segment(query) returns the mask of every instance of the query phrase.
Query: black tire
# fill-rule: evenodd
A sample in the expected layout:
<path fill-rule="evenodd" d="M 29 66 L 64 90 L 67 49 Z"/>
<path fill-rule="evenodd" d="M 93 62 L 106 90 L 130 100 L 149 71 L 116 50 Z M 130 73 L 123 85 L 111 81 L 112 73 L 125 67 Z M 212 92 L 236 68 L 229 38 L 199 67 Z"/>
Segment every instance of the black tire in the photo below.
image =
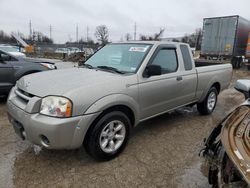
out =
<path fill-rule="evenodd" d="M 242 66 L 242 61 L 243 61 L 242 57 L 239 57 L 237 60 L 237 67 L 239 70 Z"/>
<path fill-rule="evenodd" d="M 129 119 L 123 112 L 118 111 L 114 111 L 103 115 L 90 129 L 87 133 L 84 143 L 85 148 L 88 153 L 95 159 L 99 161 L 107 161 L 112 159 L 119 155 L 125 148 L 127 144 L 129 138 L 131 126 L 131 123 Z M 118 121 L 122 122 L 125 128 L 125 136 L 123 141 L 121 145 L 117 150 L 110 152 L 106 152 L 101 148 L 100 139 L 102 131 L 106 128 L 108 124 L 113 121 Z"/>
<path fill-rule="evenodd" d="M 198 110 L 200 114 L 204 115 L 208 115 L 212 113 L 214 110 L 216 106 L 217 102 L 218 91 L 217 90 L 215 87 L 211 87 L 206 97 L 201 103 L 197 103 L 197 110 Z M 213 107 L 214 108 L 209 108 L 208 105 L 208 100 L 211 93 L 215 94 L 215 103 Z"/>
<path fill-rule="evenodd" d="M 231 60 L 231 62 L 233 69 L 236 68 L 236 59 L 233 57 Z"/>

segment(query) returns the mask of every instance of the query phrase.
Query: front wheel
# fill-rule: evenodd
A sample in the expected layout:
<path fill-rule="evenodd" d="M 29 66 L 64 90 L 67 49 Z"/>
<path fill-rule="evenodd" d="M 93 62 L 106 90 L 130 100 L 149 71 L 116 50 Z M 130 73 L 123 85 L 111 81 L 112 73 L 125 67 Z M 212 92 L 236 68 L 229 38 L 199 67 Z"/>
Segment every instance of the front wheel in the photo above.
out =
<path fill-rule="evenodd" d="M 118 111 L 114 111 L 104 115 L 88 132 L 86 136 L 85 145 L 86 151 L 93 157 L 97 160 L 101 161 L 105 161 L 110 160 L 114 158 L 123 151 L 127 143 L 129 136 L 131 124 L 129 118 L 122 112 Z"/>
<path fill-rule="evenodd" d="M 200 114 L 205 115 L 211 114 L 215 108 L 217 103 L 217 99 L 218 93 L 217 89 L 215 87 L 211 87 L 206 97 L 201 103 L 197 103 L 197 108 Z"/>

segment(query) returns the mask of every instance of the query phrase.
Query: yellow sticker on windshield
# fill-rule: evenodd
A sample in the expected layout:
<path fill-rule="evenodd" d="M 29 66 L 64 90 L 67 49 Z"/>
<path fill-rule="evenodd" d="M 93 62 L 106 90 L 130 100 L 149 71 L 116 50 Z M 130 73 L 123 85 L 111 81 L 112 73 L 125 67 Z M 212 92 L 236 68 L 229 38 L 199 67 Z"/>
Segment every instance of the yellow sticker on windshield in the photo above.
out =
<path fill-rule="evenodd" d="M 146 52 L 146 51 L 148 48 L 148 46 L 144 47 L 130 47 L 129 51 L 132 52 Z"/>

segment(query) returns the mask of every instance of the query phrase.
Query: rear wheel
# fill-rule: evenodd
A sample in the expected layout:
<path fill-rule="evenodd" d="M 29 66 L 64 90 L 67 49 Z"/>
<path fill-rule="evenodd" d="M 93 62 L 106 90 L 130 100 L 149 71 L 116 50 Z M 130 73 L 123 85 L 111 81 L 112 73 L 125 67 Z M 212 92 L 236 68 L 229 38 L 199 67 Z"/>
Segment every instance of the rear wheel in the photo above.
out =
<path fill-rule="evenodd" d="M 218 91 L 217 90 L 215 87 L 211 87 L 206 97 L 201 103 L 197 103 L 197 108 L 200 114 L 205 115 L 211 114 L 215 108 L 216 107 Z"/>
<path fill-rule="evenodd" d="M 233 57 L 231 60 L 231 61 L 233 68 L 237 69 L 241 68 L 243 59 L 241 58 L 243 57 Z"/>
<path fill-rule="evenodd" d="M 87 135 L 85 142 L 85 147 L 88 153 L 97 160 L 104 161 L 110 160 L 114 158 L 121 153 L 124 149 L 127 143 L 129 136 L 131 124 L 129 118 L 122 112 L 118 111 L 114 111 L 104 115 L 88 132 Z"/>

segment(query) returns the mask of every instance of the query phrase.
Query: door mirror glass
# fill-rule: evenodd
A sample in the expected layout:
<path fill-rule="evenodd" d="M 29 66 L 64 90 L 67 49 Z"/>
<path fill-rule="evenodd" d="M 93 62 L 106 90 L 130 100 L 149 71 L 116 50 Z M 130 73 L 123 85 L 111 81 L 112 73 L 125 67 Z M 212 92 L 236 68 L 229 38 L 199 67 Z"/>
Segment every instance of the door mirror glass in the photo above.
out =
<path fill-rule="evenodd" d="M 157 75 L 161 75 L 162 70 L 161 67 L 162 66 L 156 65 L 148 65 L 145 72 L 144 76 L 147 77 L 156 76 Z"/>
<path fill-rule="evenodd" d="M 8 55 L 3 53 L 0 53 L 0 62 L 9 61 L 11 60 L 11 56 Z"/>

